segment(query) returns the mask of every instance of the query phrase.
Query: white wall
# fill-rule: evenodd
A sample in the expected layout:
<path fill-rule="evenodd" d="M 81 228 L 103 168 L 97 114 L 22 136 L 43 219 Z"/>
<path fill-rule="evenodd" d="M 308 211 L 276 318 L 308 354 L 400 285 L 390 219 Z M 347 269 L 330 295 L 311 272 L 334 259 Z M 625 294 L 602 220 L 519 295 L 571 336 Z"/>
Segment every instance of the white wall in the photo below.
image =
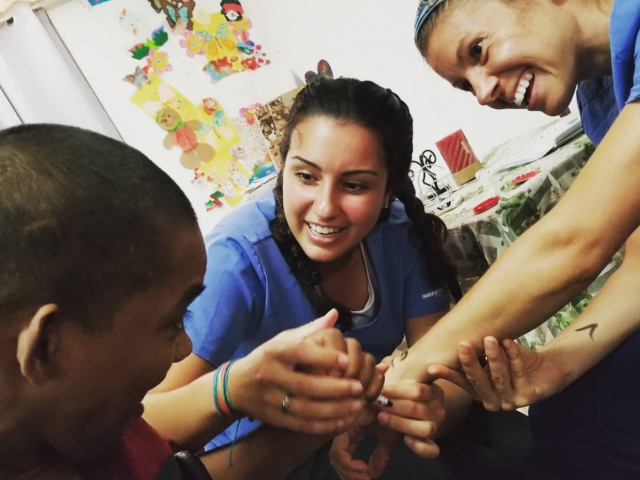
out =
<path fill-rule="evenodd" d="M 411 109 L 415 122 L 415 150 L 417 154 L 426 148 L 435 148 L 434 142 L 462 127 L 475 153 L 480 157 L 494 146 L 510 138 L 551 120 L 542 114 L 518 111 L 497 111 L 478 105 L 470 94 L 455 90 L 433 72 L 422 59 L 413 43 L 413 23 L 418 0 L 243 0 L 243 4 L 261 35 L 279 59 L 301 76 L 308 70 L 314 70 L 318 60 L 323 58 L 329 61 L 336 75 L 369 79 L 393 90 L 405 100 Z"/>
<path fill-rule="evenodd" d="M 70 57 L 55 36 L 51 37 L 47 31 L 48 25 L 40 21 L 27 4 L 17 2 L 6 12 L 14 17 L 14 24 L 0 26 L 0 87 L 16 113 L 12 114 L 7 110 L 2 116 L 4 126 L 19 123 L 14 120 L 16 115 L 23 123 L 49 122 L 81 126 L 120 139 L 118 132 Z"/>

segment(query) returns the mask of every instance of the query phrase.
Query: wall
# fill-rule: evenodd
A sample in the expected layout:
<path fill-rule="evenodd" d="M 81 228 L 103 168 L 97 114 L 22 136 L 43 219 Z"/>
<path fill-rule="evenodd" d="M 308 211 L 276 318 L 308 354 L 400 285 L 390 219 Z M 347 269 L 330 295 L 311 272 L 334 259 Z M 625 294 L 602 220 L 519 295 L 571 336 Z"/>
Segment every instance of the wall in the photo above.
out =
<path fill-rule="evenodd" d="M 518 111 L 495 111 L 479 106 L 471 95 L 455 90 L 435 75 L 423 61 L 414 46 L 412 27 L 417 0 L 242 0 L 246 14 L 253 22 L 252 37 L 262 43 L 273 64 L 253 72 L 236 74 L 213 86 L 201 72 L 171 72 L 166 80 L 195 101 L 213 95 L 232 116 L 241 108 L 255 102 L 263 103 L 295 87 L 306 71 L 315 68 L 318 60 L 324 58 L 330 62 L 336 75 L 370 79 L 394 90 L 408 103 L 415 118 L 415 157 L 425 148 L 435 149 L 434 142 L 461 127 L 480 158 L 494 146 L 550 120 L 541 114 Z M 13 28 L 0 28 L 0 85 L 24 122 L 43 121 L 77 124 L 118 137 L 147 154 L 178 182 L 197 207 L 203 202 L 190 183 L 192 175 L 177 164 L 176 154 L 162 147 L 164 132 L 129 100 L 133 89 L 121 79 L 136 66 L 126 50 L 139 40 L 121 26 L 120 12 L 124 9 L 151 19 L 147 27 L 155 29 L 164 21 L 151 10 L 147 0 L 113 0 L 91 8 L 86 0 L 72 0 L 48 11 L 52 26 L 65 44 L 45 39 L 47 23 L 37 24 L 25 5 L 14 5 L 29 22 L 29 26 L 17 22 Z M 227 213 L 226 209 L 209 215 L 199 212 L 203 229 L 207 230 Z M 219 0 L 198 0 L 197 5 L 214 11 L 219 10 Z M 185 55 L 174 44 L 169 55 Z"/>
<path fill-rule="evenodd" d="M 497 144 L 551 120 L 542 114 L 523 111 L 496 111 L 479 105 L 469 93 L 457 91 L 434 73 L 422 59 L 413 43 L 413 22 L 418 0 L 244 0 L 243 5 L 250 12 L 256 26 L 278 57 L 300 76 L 307 70 L 313 69 L 320 58 L 328 60 L 337 75 L 369 79 L 394 90 L 408 103 L 415 120 L 415 149 L 417 153 L 426 148 L 435 148 L 434 142 L 462 127 L 476 155 L 482 156 Z"/>
<path fill-rule="evenodd" d="M 15 113 L 11 113 L 7 107 L 0 117 L 3 127 L 19 123 L 51 122 L 81 126 L 120 139 L 118 132 L 70 57 L 55 35 L 51 36 L 47 30 L 49 26 L 45 19 L 44 23 L 33 13 L 27 4 L 17 3 L 9 10 L 14 19 L 13 25 L 0 26 L 0 86 Z"/>

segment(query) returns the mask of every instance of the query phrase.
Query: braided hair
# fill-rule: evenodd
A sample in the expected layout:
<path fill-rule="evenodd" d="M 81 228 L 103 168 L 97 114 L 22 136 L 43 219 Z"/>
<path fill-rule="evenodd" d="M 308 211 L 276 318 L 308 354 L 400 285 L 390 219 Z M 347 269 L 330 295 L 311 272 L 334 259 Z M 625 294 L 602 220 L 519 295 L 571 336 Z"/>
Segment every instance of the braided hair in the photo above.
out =
<path fill-rule="evenodd" d="M 295 99 L 280 147 L 282 157 L 285 162 L 290 148 L 293 133 L 303 120 L 317 116 L 322 116 L 355 124 L 372 131 L 380 141 L 388 174 L 387 191 L 404 204 L 406 213 L 413 224 L 411 229 L 421 239 L 421 254 L 436 278 L 446 282 L 456 302 L 462 295 L 455 268 L 448 258 L 444 248 L 447 231 L 445 224 L 436 216 L 425 212 L 421 201 L 416 195 L 409 173 L 413 149 L 413 121 L 407 106 L 395 93 L 372 82 L 346 78 L 319 78 L 300 92 Z M 276 242 L 289 266 L 319 316 L 334 308 L 339 312 L 338 327 L 345 331 L 352 327 L 351 312 L 346 308 L 329 299 L 321 287 L 322 278 L 318 265 L 307 256 L 295 238 L 287 222 L 283 205 L 283 171 L 281 170 L 274 190 L 276 203 L 275 217 L 270 223 L 270 229 Z M 389 208 L 382 211 L 379 221 L 385 221 L 389 215 Z"/>

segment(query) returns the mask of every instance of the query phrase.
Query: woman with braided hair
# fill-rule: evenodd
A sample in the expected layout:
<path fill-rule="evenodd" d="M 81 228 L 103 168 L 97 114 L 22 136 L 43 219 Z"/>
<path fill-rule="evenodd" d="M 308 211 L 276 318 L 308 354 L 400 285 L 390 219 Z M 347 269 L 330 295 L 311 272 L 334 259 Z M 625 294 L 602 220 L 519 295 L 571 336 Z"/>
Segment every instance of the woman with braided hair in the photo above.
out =
<path fill-rule="evenodd" d="M 389 356 L 405 337 L 410 346 L 427 332 L 461 295 L 455 270 L 442 248 L 447 229 L 440 219 L 425 212 L 408 176 L 412 156 L 413 122 L 408 107 L 395 93 L 366 80 L 321 78 L 304 88 L 295 100 L 280 148 L 284 163 L 273 191 L 227 215 L 206 238 L 208 264 L 203 295 L 190 307 L 192 317 L 185 326 L 194 344 L 194 354 L 173 368 L 165 382 L 172 390 L 188 383 L 230 359 L 241 357 L 283 330 L 301 325 L 336 307 L 339 313 L 338 328 L 361 344 L 371 363 L 359 366 L 358 378 L 365 384 L 383 358 Z M 362 412 L 362 423 L 380 426 L 381 440 L 367 475 L 377 475 L 376 462 L 390 454 L 386 441 L 391 431 L 407 435 L 407 446 L 392 456 L 403 455 L 403 479 L 450 470 L 446 460 L 424 460 L 411 452 L 430 459 L 439 453 L 433 438 L 445 436 L 468 414 L 471 402 L 467 392 L 447 381 L 440 381 L 429 386 L 414 382 L 386 386 L 384 394 L 391 400 L 388 406 L 354 405 L 354 411 Z M 264 458 L 261 478 L 336 478 L 327 456 L 331 437 L 294 434 L 244 420 L 211 441 L 205 463 L 222 478 L 234 471 L 227 465 L 231 447 L 238 458 Z M 283 408 L 294 413 L 304 406 L 304 400 L 289 396 L 282 399 Z M 362 445 L 372 449 L 373 436 Z M 399 474 L 390 464 L 389 475 Z"/>

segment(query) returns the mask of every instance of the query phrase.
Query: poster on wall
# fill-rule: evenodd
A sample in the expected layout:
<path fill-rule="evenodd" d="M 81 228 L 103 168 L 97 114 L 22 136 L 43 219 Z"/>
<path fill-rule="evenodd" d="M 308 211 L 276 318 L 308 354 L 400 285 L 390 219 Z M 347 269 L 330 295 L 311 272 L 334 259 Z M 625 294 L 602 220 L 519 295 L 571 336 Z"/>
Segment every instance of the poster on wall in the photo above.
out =
<path fill-rule="evenodd" d="M 255 186 L 276 173 L 269 143 L 265 139 L 256 113 L 274 94 L 258 96 L 262 82 L 250 78 L 275 67 L 254 28 L 250 15 L 240 0 L 112 0 L 102 3 L 99 8 L 92 8 L 87 0 L 75 0 L 48 11 L 52 22 L 124 140 L 144 153 L 168 173 L 183 189 L 194 205 L 205 230 L 211 226 L 217 211 L 226 211 L 238 205 Z M 277 93 L 292 89 L 288 80 Z"/>

